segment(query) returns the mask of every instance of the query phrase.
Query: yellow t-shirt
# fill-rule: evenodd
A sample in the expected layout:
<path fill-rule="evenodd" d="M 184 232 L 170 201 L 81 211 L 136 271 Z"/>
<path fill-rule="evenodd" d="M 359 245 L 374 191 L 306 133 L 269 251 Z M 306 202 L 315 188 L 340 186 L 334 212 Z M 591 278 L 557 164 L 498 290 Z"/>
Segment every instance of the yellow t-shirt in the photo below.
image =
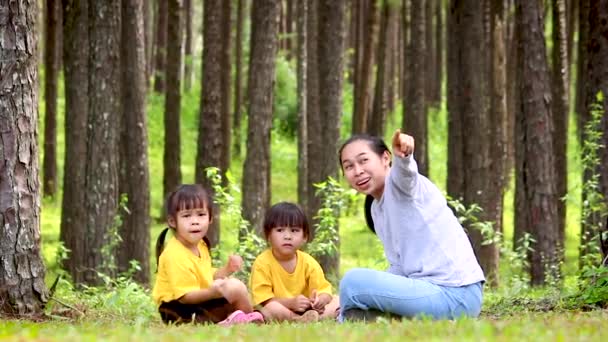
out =
<path fill-rule="evenodd" d="M 213 281 L 213 276 L 216 270 L 211 266 L 211 260 L 208 248 L 202 240 L 198 243 L 198 248 L 200 256 L 197 256 L 173 236 L 167 243 L 163 251 L 160 256 L 156 280 L 152 295 L 155 302 L 159 305 L 163 302 L 168 302 L 178 299 L 187 293 L 196 290 L 209 288 Z"/>
<path fill-rule="evenodd" d="M 258 305 L 272 298 L 292 298 L 298 295 L 303 295 L 310 298 L 312 290 L 316 290 L 318 294 L 323 293 L 332 294 L 331 284 L 326 280 L 322 269 L 318 262 L 310 255 L 301 251 L 297 250 L 297 263 L 293 273 L 288 273 L 273 256 L 272 251 L 269 249 L 260 254 L 256 259 L 252 267 L 250 283 L 254 305 Z"/>

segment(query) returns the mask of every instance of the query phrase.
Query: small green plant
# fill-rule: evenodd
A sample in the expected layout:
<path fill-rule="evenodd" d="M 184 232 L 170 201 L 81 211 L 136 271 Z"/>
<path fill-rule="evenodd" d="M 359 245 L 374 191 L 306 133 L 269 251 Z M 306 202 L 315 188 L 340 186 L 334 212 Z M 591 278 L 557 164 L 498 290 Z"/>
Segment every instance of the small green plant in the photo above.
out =
<path fill-rule="evenodd" d="M 101 272 L 97 272 L 100 277 L 111 275 L 115 273 L 117 269 L 116 256 L 115 256 L 117 248 L 123 241 L 120 235 L 120 228 L 124 222 L 121 214 L 123 211 L 129 213 L 129 210 L 127 206 L 128 202 L 128 195 L 123 193 L 120 197 L 117 213 L 114 217 L 113 224 L 111 225 L 106 233 L 105 238 L 106 243 L 102 247 L 100 251 L 102 258 Z"/>

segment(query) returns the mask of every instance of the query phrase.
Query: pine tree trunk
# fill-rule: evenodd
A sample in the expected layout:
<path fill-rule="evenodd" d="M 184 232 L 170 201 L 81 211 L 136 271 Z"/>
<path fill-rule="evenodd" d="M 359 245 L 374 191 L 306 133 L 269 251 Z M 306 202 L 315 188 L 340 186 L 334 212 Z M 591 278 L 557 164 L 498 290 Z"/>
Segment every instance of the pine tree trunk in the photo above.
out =
<path fill-rule="evenodd" d="M 424 64 L 426 76 L 425 85 L 425 92 L 427 107 L 434 106 L 433 92 L 435 87 L 436 74 L 435 65 L 436 55 L 434 38 L 435 40 L 435 35 L 433 19 L 434 14 L 435 0 L 426 0 L 424 10 L 423 8 L 425 19 L 425 39 L 426 55 Z"/>
<path fill-rule="evenodd" d="M 115 226 L 118 202 L 118 181 L 119 153 L 118 146 L 120 114 L 120 67 L 119 63 L 120 35 L 120 1 L 93 2 L 89 7 L 89 48 L 92 53 L 89 56 L 89 95 L 85 185 L 81 190 L 85 192 L 84 203 L 86 214 L 86 224 L 81 231 L 79 239 L 84 246 L 85 259 L 79 264 L 83 268 L 82 279 L 74 279 L 77 283 L 81 282 L 88 285 L 100 285 L 99 271 L 111 276 L 113 272 L 113 250 L 107 250 L 113 241 L 109 233 Z"/>
<path fill-rule="evenodd" d="M 452 198 L 461 199 L 464 195 L 464 177 L 465 173 L 463 161 L 463 121 L 462 98 L 460 85 L 459 83 L 462 76 L 460 67 L 461 63 L 461 53 L 459 46 L 463 43 L 461 39 L 461 13 L 457 6 L 457 0 L 450 0 L 449 9 L 447 19 L 447 39 L 448 43 L 447 50 L 447 97 L 448 119 L 448 161 L 447 192 Z"/>
<path fill-rule="evenodd" d="M 435 6 L 435 71 L 434 75 L 435 75 L 434 87 L 431 96 L 432 101 L 437 105 L 441 105 L 441 98 L 443 75 L 444 36 L 443 17 L 443 6 L 444 1 L 438 0 Z"/>
<path fill-rule="evenodd" d="M 167 47 L 168 13 L 168 0 L 156 0 L 157 4 L 156 21 L 156 30 L 155 53 L 155 73 L 154 90 L 159 93 L 163 93 L 165 88 L 165 75 L 166 69 L 165 64 L 167 59 L 166 55 L 168 51 Z"/>
<path fill-rule="evenodd" d="M 251 223 L 252 228 L 261 233 L 262 225 L 265 212 L 269 205 L 269 195 L 270 189 L 269 178 L 271 161 L 270 156 L 270 138 L 272 118 L 273 86 L 275 75 L 275 60 L 278 48 L 278 43 L 280 4 L 279 0 L 258 0 L 252 10 L 252 30 L 250 54 L 248 98 L 249 98 L 249 123 L 247 141 L 247 151 L 243 171 L 243 190 L 242 197 L 243 217 Z"/>
<path fill-rule="evenodd" d="M 43 191 L 44 195 L 53 197 L 57 190 L 57 100 L 58 90 L 57 86 L 60 57 L 59 43 L 61 31 L 60 12 L 60 2 L 55 0 L 48 0 L 46 6 L 46 21 L 44 59 L 45 69 L 45 88 L 44 92 L 45 110 L 44 154 L 43 163 Z"/>
<path fill-rule="evenodd" d="M 306 74 L 307 76 L 307 28 L 308 6 L 307 1 L 297 1 L 297 5 L 295 14 L 296 18 L 297 40 L 297 66 L 298 110 L 298 204 L 308 213 L 308 147 L 307 100 L 308 91 Z"/>
<path fill-rule="evenodd" d="M 235 91 L 233 122 L 233 131 L 234 153 L 237 157 L 241 157 L 241 146 L 242 142 L 241 127 L 241 121 L 243 105 L 242 87 L 243 81 L 242 82 L 243 56 L 243 28 L 245 17 L 244 9 L 246 0 L 237 0 L 236 36 L 235 39 L 235 79 L 234 83 Z"/>
<path fill-rule="evenodd" d="M 371 101 L 371 96 L 373 80 L 373 68 L 375 59 L 374 50 L 377 40 L 378 31 L 379 13 L 377 1 L 373 0 L 370 3 L 367 15 L 366 33 L 365 38 L 363 55 L 361 67 L 361 72 L 359 76 L 357 96 L 354 100 L 355 102 L 355 108 L 353 112 L 352 127 L 352 134 L 367 132 L 367 125 L 368 117 Z"/>
<path fill-rule="evenodd" d="M 312 185 L 318 183 L 322 177 L 320 173 L 323 161 L 318 156 L 322 154 L 324 149 L 323 143 L 323 139 L 320 133 L 323 127 L 320 116 L 319 98 L 320 94 L 319 81 L 319 69 L 318 52 L 319 38 L 318 29 L 319 23 L 318 0 L 311 0 L 309 3 L 307 21 L 307 72 L 306 76 L 307 94 L 307 133 L 308 139 L 307 143 L 308 157 L 307 165 L 308 167 L 308 173 L 307 177 L 308 183 L 307 191 L 308 195 L 308 199 L 307 203 L 308 207 L 307 215 L 311 223 L 321 205 L 319 199 L 315 194 L 316 188 Z"/>
<path fill-rule="evenodd" d="M 0 103 L 0 130 L 2 134 L 0 141 L 0 230 L 0 307 L 0 316 L 19 317 L 40 315 L 48 298 L 48 294 L 44 280 L 45 268 L 41 253 L 40 228 L 40 195 L 37 134 L 38 126 L 38 77 L 37 26 L 38 16 L 36 2 L 14 2 L 3 8 L 5 17 L 11 19 L 2 23 L 5 37 L 11 37 L 0 42 Z"/>
<path fill-rule="evenodd" d="M 184 87 L 186 91 L 190 91 L 194 77 L 193 68 L 193 27 L 192 23 L 193 11 L 193 0 L 184 0 L 184 8 L 185 22 L 185 45 L 184 52 L 185 50 L 184 69 Z"/>
<path fill-rule="evenodd" d="M 556 187 L 557 195 L 560 199 L 564 198 L 567 193 L 567 150 L 569 111 L 569 70 L 568 59 L 565 4 L 565 0 L 553 0 L 553 7 L 552 18 L 553 22 L 552 77 L 552 94 L 553 103 L 552 111 L 554 152 L 555 160 Z M 562 253 L 564 252 L 565 234 L 566 205 L 564 200 L 558 200 L 558 242 Z"/>
<path fill-rule="evenodd" d="M 167 0 L 167 28 L 166 33 L 167 49 L 166 60 L 164 71 L 166 84 L 165 91 L 164 118 L 163 116 L 165 130 L 164 139 L 163 168 L 163 191 L 164 197 L 171 192 L 182 182 L 181 167 L 181 158 L 180 154 L 181 148 L 180 123 L 181 103 L 181 80 L 180 82 L 182 34 L 181 33 L 181 16 L 182 4 L 181 0 Z"/>
<path fill-rule="evenodd" d="M 427 56 L 426 54 L 425 27 L 425 1 L 431 1 L 429 0 L 412 1 L 411 37 L 410 48 L 411 52 L 409 66 L 409 71 L 411 74 L 403 116 L 403 124 L 404 131 L 413 136 L 416 140 L 416 159 L 418 163 L 419 172 L 424 175 L 429 175 L 429 164 L 427 130 L 427 116 L 426 97 L 425 92 L 426 88 L 425 81 L 427 77 L 425 68 Z"/>
<path fill-rule="evenodd" d="M 222 106 L 221 110 L 222 124 L 222 148 L 220 166 L 222 172 L 226 172 L 230 168 L 231 154 L 232 121 L 230 103 L 231 105 L 231 15 L 231 6 L 230 1 L 222 1 L 221 35 L 222 45 L 221 72 Z"/>
<path fill-rule="evenodd" d="M 320 175 L 323 182 L 330 176 L 336 179 L 338 175 L 338 165 L 335 157 L 339 147 L 340 121 L 342 109 L 342 95 L 343 83 L 346 11 L 345 6 L 346 0 L 319 0 L 318 5 L 319 20 L 318 47 L 319 89 L 322 89 L 319 98 L 319 111 L 323 124 L 322 140 L 324 148 L 323 153 L 315 156 L 323 162 Z M 319 261 L 326 273 L 335 275 L 339 275 L 339 253 L 334 255 L 322 258 Z M 338 226 L 335 232 L 339 232 Z"/>
<path fill-rule="evenodd" d="M 543 32 L 542 9 L 537 1 L 516 0 L 516 9 L 517 27 L 519 31 L 519 44 L 520 58 L 518 62 L 518 72 L 520 76 L 520 89 L 521 89 L 518 113 L 520 117 L 524 137 L 523 146 L 523 167 L 517 171 L 525 198 L 526 208 L 526 231 L 530 232 L 535 242 L 530 245 L 535 250 L 529 254 L 531 282 L 534 286 L 545 284 L 548 275 L 554 277 L 559 276 L 558 229 L 557 193 L 555 187 L 555 181 L 551 113 L 551 95 Z"/>
<path fill-rule="evenodd" d="M 152 7 L 153 9 L 153 0 L 143 0 L 143 17 L 144 35 L 145 57 L 145 68 L 144 70 L 145 74 L 146 90 L 149 89 L 152 64 L 153 46 L 152 34 L 153 22 Z"/>
<path fill-rule="evenodd" d="M 83 0 L 63 1 L 63 31 L 64 41 L 63 48 L 65 91 L 65 154 L 60 234 L 60 240 L 70 252 L 69 256 L 62 265 L 69 273 L 74 282 L 83 282 L 82 270 L 80 266 L 85 257 L 84 244 L 80 241 L 84 238 L 83 229 L 86 224 L 86 212 L 83 205 L 74 205 L 74 203 L 84 203 L 85 197 L 85 182 L 86 166 L 88 105 L 89 101 L 88 88 L 89 35 L 88 30 L 88 0 Z"/>
<path fill-rule="evenodd" d="M 120 163 L 119 194 L 127 194 L 127 211 L 120 207 L 120 213 L 123 223 L 120 230 L 122 241 L 117 252 L 117 264 L 119 272 L 129 271 L 131 259 L 137 261 L 141 269 L 134 274 L 134 279 L 144 286 L 148 286 L 150 282 L 149 250 L 150 246 L 150 195 L 148 161 L 148 144 L 146 111 L 145 52 L 145 33 L 143 23 L 143 0 L 123 0 L 121 11 L 121 89 L 122 109 L 121 113 L 122 121 L 120 147 Z"/>

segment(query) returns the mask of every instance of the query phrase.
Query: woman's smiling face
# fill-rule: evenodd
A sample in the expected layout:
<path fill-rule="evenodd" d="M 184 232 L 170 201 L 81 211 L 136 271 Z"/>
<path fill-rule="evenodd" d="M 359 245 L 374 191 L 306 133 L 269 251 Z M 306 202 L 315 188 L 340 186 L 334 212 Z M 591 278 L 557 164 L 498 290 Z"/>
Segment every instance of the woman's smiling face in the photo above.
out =
<path fill-rule="evenodd" d="M 356 140 L 343 147 L 341 154 L 341 165 L 345 176 L 350 185 L 356 190 L 362 193 L 372 196 L 378 200 L 383 194 L 385 179 L 390 167 L 390 154 L 386 151 L 380 155 L 375 152 L 370 148 L 370 144 L 364 140 Z"/>

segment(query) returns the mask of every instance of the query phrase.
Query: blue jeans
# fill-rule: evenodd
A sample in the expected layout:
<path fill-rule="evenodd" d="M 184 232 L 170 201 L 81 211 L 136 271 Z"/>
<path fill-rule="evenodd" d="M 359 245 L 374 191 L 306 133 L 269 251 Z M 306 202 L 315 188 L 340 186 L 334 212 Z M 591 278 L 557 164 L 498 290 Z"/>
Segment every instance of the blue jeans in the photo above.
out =
<path fill-rule="evenodd" d="M 482 303 L 482 282 L 460 287 L 452 287 L 436 285 L 426 281 L 396 275 L 386 272 L 368 269 L 357 268 L 351 270 L 346 273 L 340 283 L 340 321 L 344 321 L 344 312 L 353 309 L 379 311 L 385 313 L 409 318 L 418 317 L 429 317 L 435 319 L 453 319 L 464 316 L 476 317 L 480 314 Z"/>

